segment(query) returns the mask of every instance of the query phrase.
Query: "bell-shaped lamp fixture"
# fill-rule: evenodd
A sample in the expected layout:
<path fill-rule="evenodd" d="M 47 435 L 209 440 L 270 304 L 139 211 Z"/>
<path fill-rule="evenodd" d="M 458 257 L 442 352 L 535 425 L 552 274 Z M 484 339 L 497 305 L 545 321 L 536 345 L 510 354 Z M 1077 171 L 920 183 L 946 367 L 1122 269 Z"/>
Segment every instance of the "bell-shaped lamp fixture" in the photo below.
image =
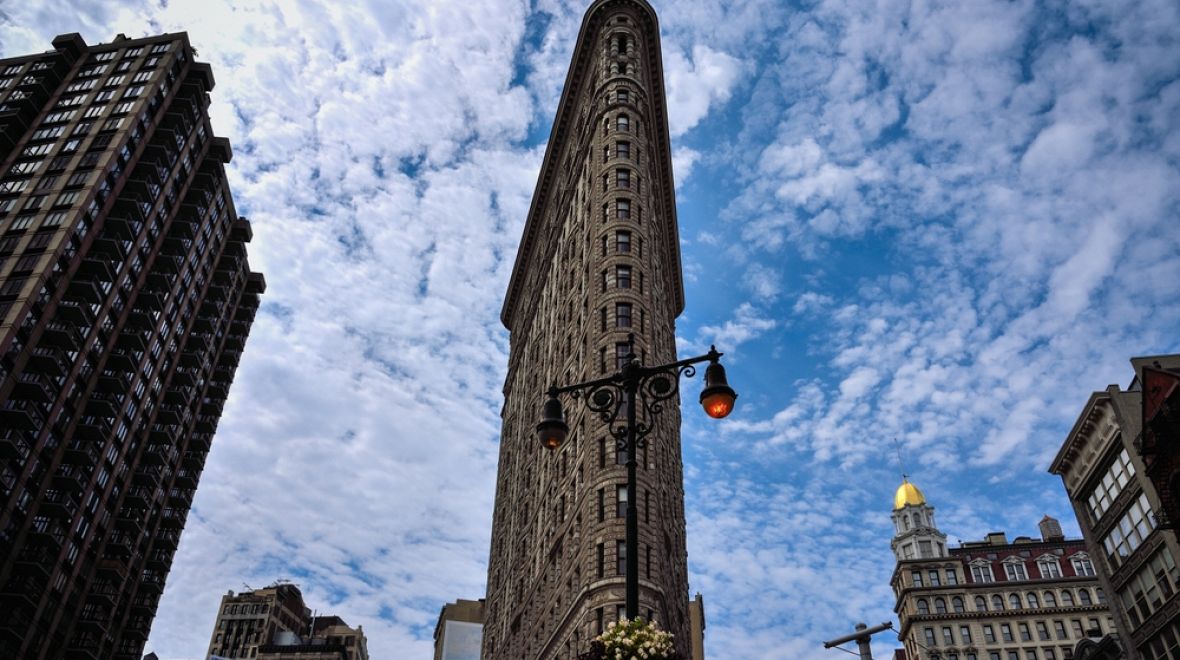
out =
<path fill-rule="evenodd" d="M 700 395 L 700 402 L 707 415 L 716 419 L 724 418 L 732 412 L 737 396 L 736 392 L 728 385 L 724 367 L 718 361 L 711 361 L 706 370 L 704 380 L 704 387 Z"/>
<path fill-rule="evenodd" d="M 559 448 L 567 437 L 569 429 L 565 421 L 563 409 L 560 401 L 555 394 L 551 394 L 544 404 L 541 422 L 536 427 L 538 438 L 544 447 L 551 450 Z"/>

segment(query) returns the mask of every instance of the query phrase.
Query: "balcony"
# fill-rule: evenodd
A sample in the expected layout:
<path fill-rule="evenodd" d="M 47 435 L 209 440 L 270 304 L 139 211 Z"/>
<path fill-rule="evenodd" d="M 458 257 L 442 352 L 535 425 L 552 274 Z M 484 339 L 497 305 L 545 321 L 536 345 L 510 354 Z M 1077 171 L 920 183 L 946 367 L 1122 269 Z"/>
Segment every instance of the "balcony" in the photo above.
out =
<path fill-rule="evenodd" d="M 105 294 L 101 290 L 98 285 L 93 282 L 81 280 L 75 280 L 70 283 L 65 295 L 66 299 L 87 304 L 101 304 L 105 298 Z"/>
<path fill-rule="evenodd" d="M 114 371 L 105 371 L 97 380 L 96 388 L 100 392 L 108 394 L 126 394 L 130 389 L 130 379 L 122 373 Z"/>
<path fill-rule="evenodd" d="M 161 476 L 157 468 L 151 467 L 141 467 L 134 472 L 132 479 L 133 485 L 153 489 L 158 488 L 161 482 Z"/>
<path fill-rule="evenodd" d="M 21 456 L 23 451 L 27 451 L 27 448 L 24 449 L 23 442 L 12 437 L 0 437 L 0 459 L 12 459 Z"/>
<path fill-rule="evenodd" d="M 206 290 L 205 300 L 207 301 L 222 302 L 226 300 L 228 293 L 227 287 L 217 284 L 213 284 Z"/>
<path fill-rule="evenodd" d="M 108 261 L 90 258 L 82 259 L 75 276 L 85 280 L 94 281 L 113 282 L 116 274 Z"/>
<path fill-rule="evenodd" d="M 147 350 L 147 343 L 141 333 L 134 331 L 128 332 L 124 331 L 120 336 L 116 344 L 116 348 L 127 351 L 138 352 L 143 352 Z"/>
<path fill-rule="evenodd" d="M 126 581 L 129 571 L 128 567 L 124 561 L 118 559 L 108 558 L 99 559 L 97 566 L 97 574 L 105 577 L 115 584 L 121 584 Z"/>
<path fill-rule="evenodd" d="M 47 347 L 71 351 L 77 351 L 81 348 L 74 329 L 63 323 L 54 322 L 47 325 L 43 331 L 39 345 Z"/>
<path fill-rule="evenodd" d="M 188 446 L 191 451 L 202 452 L 208 452 L 211 446 L 212 429 L 211 431 L 195 434 L 190 438 Z M 201 420 L 198 420 L 196 427 L 200 427 L 202 424 Z"/>
<path fill-rule="evenodd" d="M 250 242 L 253 237 L 252 229 L 250 221 L 244 217 L 238 217 L 232 224 L 229 238 L 231 241 Z"/>
<path fill-rule="evenodd" d="M 144 286 L 142 290 L 146 292 L 155 293 L 166 295 L 171 291 L 174 280 L 158 272 L 149 272 L 146 277 Z"/>
<path fill-rule="evenodd" d="M 164 403 L 171 406 L 187 406 L 190 402 L 192 398 L 192 391 L 190 387 L 176 386 L 168 388 L 165 392 L 163 399 Z M 177 381 L 174 377 L 173 382 Z"/>
<path fill-rule="evenodd" d="M 179 366 L 189 369 L 202 367 L 204 363 L 204 357 L 202 353 L 192 350 L 185 349 L 181 353 L 178 360 Z"/>
<path fill-rule="evenodd" d="M 156 419 L 157 423 L 168 425 L 182 425 L 186 422 L 189 415 L 188 411 L 180 406 L 170 405 L 161 405 Z"/>
<path fill-rule="evenodd" d="M 18 375 L 12 391 L 13 398 L 39 402 L 48 402 L 54 400 L 52 386 L 39 374 L 35 372 L 23 372 Z"/>
<path fill-rule="evenodd" d="M 28 411 L 16 408 L 0 408 L 0 428 L 23 430 L 33 430 L 37 428 L 36 422 L 32 414 Z M 8 403 L 18 403 L 13 400 Z"/>
<path fill-rule="evenodd" d="M 170 225 L 167 235 L 171 238 L 192 240 L 195 236 L 197 226 L 197 222 L 190 217 L 181 215 L 175 218 Z"/>
<path fill-rule="evenodd" d="M 92 419 L 88 420 L 84 420 L 76 426 L 75 437 L 81 439 L 93 442 L 105 442 L 110 432 L 110 424 L 104 419 Z"/>
<path fill-rule="evenodd" d="M 26 372 L 36 373 L 51 376 L 58 376 L 62 375 L 62 370 L 58 360 L 58 356 L 57 352 L 46 348 L 38 348 L 29 356 L 26 366 Z"/>
<path fill-rule="evenodd" d="M 180 271 L 183 261 L 180 257 L 161 254 L 155 259 L 153 266 L 153 271 L 175 275 Z"/>
<path fill-rule="evenodd" d="M 104 418 L 113 418 L 118 415 L 118 410 L 114 402 L 108 399 L 102 398 L 91 398 L 87 403 L 85 411 L 86 415 Z"/>
<path fill-rule="evenodd" d="M 134 240 L 138 234 L 142 225 L 138 222 L 123 216 L 113 213 L 106 218 L 102 228 L 102 237 L 130 241 Z"/>
<path fill-rule="evenodd" d="M 151 553 L 146 559 L 145 566 L 151 569 L 163 572 L 169 570 L 173 557 L 173 552 L 157 550 Z"/>
<path fill-rule="evenodd" d="M 63 464 L 79 466 L 92 466 L 97 465 L 100 457 L 99 444 L 92 441 L 84 440 L 77 438 L 66 447 L 63 457 Z"/>
<path fill-rule="evenodd" d="M 175 257 L 183 257 L 189 253 L 189 246 L 186 241 L 177 237 L 169 236 L 164 241 L 161 247 L 160 254 Z"/>
<path fill-rule="evenodd" d="M 70 466 L 59 468 L 52 478 L 53 488 L 63 491 L 76 493 L 80 493 L 84 491 L 89 481 L 89 477 L 76 467 Z"/>
<path fill-rule="evenodd" d="M 114 559 L 125 561 L 129 560 L 134 553 L 136 544 L 132 535 L 121 533 L 114 533 L 108 540 L 104 549 L 104 557 Z"/>
<path fill-rule="evenodd" d="M 175 509 L 166 509 L 162 512 L 160 521 L 161 529 L 170 529 L 179 530 L 184 528 L 187 513 L 183 511 Z"/>
<path fill-rule="evenodd" d="M 196 490 L 198 483 L 199 475 L 195 472 L 186 469 L 182 469 L 177 474 L 174 483 L 176 487 L 186 488 Z"/>
<path fill-rule="evenodd" d="M 105 366 L 109 370 L 126 374 L 133 373 L 137 370 L 138 363 L 129 352 L 118 350 L 114 350 L 109 353 Z"/>
<path fill-rule="evenodd" d="M 177 462 L 179 456 L 179 452 L 175 447 L 164 445 L 155 444 L 147 446 L 141 458 L 141 465 L 149 466 L 158 465 L 171 465 Z"/>
<path fill-rule="evenodd" d="M 163 309 L 164 303 L 164 297 L 159 294 L 146 291 L 141 291 L 138 295 L 135 303 L 137 308 L 159 311 Z"/>
<path fill-rule="evenodd" d="M 140 589 L 149 593 L 153 593 L 157 595 L 163 590 L 165 580 L 163 575 L 154 571 L 144 570 L 140 584 Z"/>
<path fill-rule="evenodd" d="M 88 307 L 83 306 L 72 302 L 63 301 L 56 307 L 54 318 L 56 321 L 77 327 L 87 327 L 93 324 L 94 318 Z"/>
<path fill-rule="evenodd" d="M 179 542 L 180 532 L 175 530 L 167 530 L 158 532 L 154 539 L 154 546 L 174 552 Z"/>

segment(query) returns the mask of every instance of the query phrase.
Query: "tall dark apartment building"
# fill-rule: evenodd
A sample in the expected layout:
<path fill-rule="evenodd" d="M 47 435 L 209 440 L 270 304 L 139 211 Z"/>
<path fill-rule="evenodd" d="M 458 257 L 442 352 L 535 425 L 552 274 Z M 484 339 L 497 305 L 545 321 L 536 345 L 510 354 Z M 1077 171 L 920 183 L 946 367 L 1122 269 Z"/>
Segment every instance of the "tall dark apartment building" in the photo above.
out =
<path fill-rule="evenodd" d="M 685 306 L 658 24 L 655 12 L 645 0 L 598 0 L 588 8 L 578 37 L 503 308 L 502 319 L 511 336 L 482 639 L 484 659 L 569 658 L 588 650 L 590 641 L 624 612 L 626 468 L 604 421 L 581 404 L 567 407 L 570 437 L 558 451 L 543 450 L 535 435 L 546 388 L 613 374 L 629 354 L 628 335 L 634 335 L 634 352 L 645 365 L 675 361 L 675 320 Z M 655 420 L 642 411 L 640 421 L 657 427 L 638 456 L 639 612 L 675 634 L 677 651 L 689 657 L 689 611 L 679 407 L 674 399 Z"/>
<path fill-rule="evenodd" d="M 250 223 L 235 213 L 223 166 L 232 158 L 228 141 L 212 136 L 207 111 L 214 80 L 210 66 L 197 62 L 185 33 L 88 45 L 76 33 L 58 36 L 46 52 L 0 60 L 0 657 L 30 660 L 140 657 L 235 369 L 266 283 L 248 267 L 244 244 L 251 239 Z"/>

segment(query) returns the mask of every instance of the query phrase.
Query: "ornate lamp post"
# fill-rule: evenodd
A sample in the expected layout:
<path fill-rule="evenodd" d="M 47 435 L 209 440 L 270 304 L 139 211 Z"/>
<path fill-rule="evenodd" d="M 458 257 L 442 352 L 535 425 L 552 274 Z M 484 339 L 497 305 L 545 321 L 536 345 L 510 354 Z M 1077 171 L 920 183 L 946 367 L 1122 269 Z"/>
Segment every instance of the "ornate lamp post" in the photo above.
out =
<path fill-rule="evenodd" d="M 561 387 L 553 386 L 548 390 L 541 421 L 537 426 L 538 437 L 544 447 L 551 450 L 559 449 L 569 432 L 559 395 L 569 393 L 574 399 L 583 398 L 588 408 L 602 417 L 616 441 L 617 450 L 625 452 L 627 473 L 625 597 L 626 617 L 631 620 L 638 616 L 638 546 L 636 460 L 637 451 L 646 447 L 646 436 L 653 430 L 654 425 L 637 421 L 637 405 L 641 403 L 652 416 L 663 411 L 663 402 L 679 394 L 679 376 L 694 377 L 697 364 L 708 361 L 700 402 L 706 413 L 714 419 L 724 418 L 732 411 L 737 395 L 727 382 L 724 367 L 718 362 L 722 355 L 712 346 L 707 354 L 663 365 L 648 367 L 637 361 L 632 347 L 620 371 L 606 377 Z M 616 426 L 620 412 L 625 409 L 625 424 Z M 633 337 L 629 336 L 629 345 L 633 346 Z"/>

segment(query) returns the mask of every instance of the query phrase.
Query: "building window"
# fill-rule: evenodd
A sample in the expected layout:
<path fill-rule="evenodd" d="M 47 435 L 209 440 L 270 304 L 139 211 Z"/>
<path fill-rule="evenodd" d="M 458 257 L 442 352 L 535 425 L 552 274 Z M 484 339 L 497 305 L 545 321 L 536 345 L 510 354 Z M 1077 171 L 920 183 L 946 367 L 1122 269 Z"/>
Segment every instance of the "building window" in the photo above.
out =
<path fill-rule="evenodd" d="M 616 240 L 616 252 L 623 253 L 631 253 L 631 233 L 626 231 L 617 231 L 615 236 Z"/>
<path fill-rule="evenodd" d="M 1124 447 L 1107 468 L 1101 480 L 1094 490 L 1086 499 L 1088 509 L 1092 520 L 1096 522 L 1107 510 L 1113 501 L 1118 496 L 1134 474 L 1134 469 L 1129 457 L 1128 450 Z"/>
<path fill-rule="evenodd" d="M 989 624 L 982 625 L 982 628 L 985 642 L 990 643 L 995 643 L 996 639 L 993 626 Z"/>
<path fill-rule="evenodd" d="M 1031 631 L 1027 623 L 1019 623 L 1018 625 L 1020 633 L 1021 641 L 1031 641 L 1032 639 Z"/>
<path fill-rule="evenodd" d="M 975 606 L 975 611 L 987 611 L 987 603 L 986 599 L 982 596 L 976 596 L 974 600 Z"/>
<path fill-rule="evenodd" d="M 936 597 L 934 601 L 935 608 L 935 612 L 939 614 L 943 614 L 947 613 L 946 603 L 944 599 L 940 597 Z"/>
<path fill-rule="evenodd" d="M 625 541 L 621 540 L 616 542 L 617 566 L 617 574 L 621 576 L 626 575 L 626 545 Z"/>
<path fill-rule="evenodd" d="M 911 572 L 911 576 L 913 585 L 919 587 L 923 586 L 923 580 L 921 571 L 913 570 Z"/>
<path fill-rule="evenodd" d="M 1016 561 L 1004 562 L 1006 577 L 1008 581 L 1020 581 L 1027 580 L 1027 575 L 1024 564 L 1023 562 Z"/>
<path fill-rule="evenodd" d="M 1071 590 L 1067 589 L 1061 592 L 1061 601 L 1063 606 L 1069 607 L 1074 605 L 1074 599 Z"/>
<path fill-rule="evenodd" d="M 1001 625 L 1001 633 L 1003 641 L 1008 642 L 1014 641 L 1014 638 L 1010 624 L 1005 623 Z"/>
<path fill-rule="evenodd" d="M 1057 559 L 1049 556 L 1044 556 L 1037 560 L 1037 568 L 1042 578 L 1047 579 L 1056 579 L 1062 576 Z"/>
<path fill-rule="evenodd" d="M 965 612 L 965 608 L 963 599 L 958 596 L 952 597 L 952 607 L 955 613 L 961 613 Z"/>
<path fill-rule="evenodd" d="M 925 639 L 927 646 L 933 647 L 937 645 L 937 641 L 934 629 L 930 627 L 927 627 L 923 629 Z"/>
<path fill-rule="evenodd" d="M 939 571 L 935 569 L 929 571 L 930 586 L 940 586 L 940 575 Z"/>
<path fill-rule="evenodd" d="M 616 157 L 620 158 L 629 159 L 630 157 L 630 142 L 626 141 L 616 141 Z"/>
<path fill-rule="evenodd" d="M 616 199 L 616 217 L 620 219 L 629 219 L 631 216 L 631 210 L 630 201 L 626 199 Z"/>
<path fill-rule="evenodd" d="M 921 598 L 917 600 L 917 614 L 922 615 L 929 614 L 929 605 L 927 599 Z"/>
<path fill-rule="evenodd" d="M 951 626 L 942 626 L 942 633 L 943 641 L 946 646 L 953 646 L 955 642 L 954 641 L 953 632 Z"/>
<path fill-rule="evenodd" d="M 620 103 L 624 103 L 629 102 L 629 91 L 625 89 L 619 89 L 616 93 L 616 102 Z"/>
<path fill-rule="evenodd" d="M 1051 639 L 1049 631 L 1046 623 L 1042 621 L 1038 621 L 1036 624 L 1038 636 L 1039 639 L 1043 641 L 1047 641 Z"/>
<path fill-rule="evenodd" d="M 605 547 L 604 543 L 597 543 L 597 577 L 600 579 L 604 577 Z"/>
<path fill-rule="evenodd" d="M 632 326 L 632 306 L 628 303 L 616 303 L 616 308 L 615 312 L 617 328 L 628 328 Z"/>
<path fill-rule="evenodd" d="M 960 636 L 963 644 L 969 644 L 972 642 L 972 638 L 969 625 L 961 625 L 959 631 L 960 629 Z"/>
<path fill-rule="evenodd" d="M 1102 542 L 1112 569 L 1117 568 L 1142 542 L 1155 526 L 1145 492 L 1141 493 L 1139 497 L 1133 502 Z"/>
<path fill-rule="evenodd" d="M 631 266 L 617 265 L 615 272 L 615 282 L 616 288 L 625 289 L 631 288 L 632 278 Z"/>
<path fill-rule="evenodd" d="M 625 518 L 627 509 L 627 485 L 619 485 L 616 489 L 617 496 L 616 499 L 616 518 Z"/>
<path fill-rule="evenodd" d="M 631 170 L 624 168 L 620 168 L 616 170 L 616 185 L 620 188 L 631 188 Z"/>
<path fill-rule="evenodd" d="M 989 583 L 994 581 L 994 577 L 990 565 L 985 562 L 971 564 L 971 572 L 973 582 L 980 583 Z"/>
<path fill-rule="evenodd" d="M 957 573 L 955 569 L 946 569 L 946 581 L 948 585 L 954 585 L 958 584 Z"/>
<path fill-rule="evenodd" d="M 616 343 L 616 368 L 621 370 L 631 356 L 631 351 L 628 343 Z"/>
<path fill-rule="evenodd" d="M 1071 558 L 1071 562 L 1075 575 L 1082 576 L 1095 576 L 1095 570 L 1091 561 L 1086 553 L 1081 552 L 1076 554 Z"/>
<path fill-rule="evenodd" d="M 1078 590 L 1078 601 L 1081 606 L 1088 606 L 1092 604 L 1092 602 L 1089 591 L 1083 588 Z"/>
<path fill-rule="evenodd" d="M 598 499 L 598 522 L 604 522 L 605 518 L 605 489 L 600 487 L 597 491 Z"/>
<path fill-rule="evenodd" d="M 1068 634 L 1064 625 L 1064 622 L 1060 620 L 1055 620 L 1053 623 L 1056 636 L 1057 640 L 1064 640 L 1068 638 Z"/>
<path fill-rule="evenodd" d="M 1044 591 L 1043 595 L 1045 606 L 1048 608 L 1056 607 L 1057 603 L 1056 598 L 1053 592 L 1049 591 Z"/>
<path fill-rule="evenodd" d="M 1022 604 L 1020 598 L 1018 594 L 1010 594 L 1008 600 L 1010 609 L 1017 610 L 1021 609 Z"/>
<path fill-rule="evenodd" d="M 1036 609 L 1040 607 L 1038 598 L 1036 594 L 1032 592 L 1026 593 L 1026 599 L 1029 609 Z"/>

